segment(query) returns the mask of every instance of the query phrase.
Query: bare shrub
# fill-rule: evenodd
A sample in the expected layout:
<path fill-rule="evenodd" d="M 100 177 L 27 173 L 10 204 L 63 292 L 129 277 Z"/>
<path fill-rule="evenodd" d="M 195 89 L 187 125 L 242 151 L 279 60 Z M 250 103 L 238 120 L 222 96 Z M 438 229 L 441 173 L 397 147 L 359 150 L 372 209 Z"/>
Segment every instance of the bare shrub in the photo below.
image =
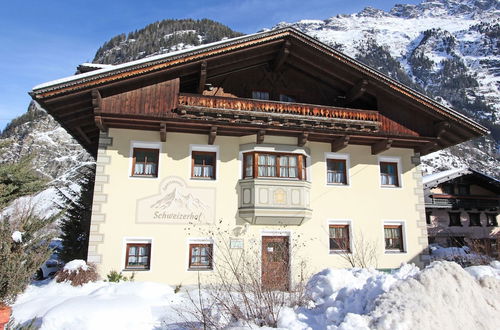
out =
<path fill-rule="evenodd" d="M 66 267 L 60 270 L 55 274 L 55 278 L 57 283 L 66 282 L 70 282 L 72 286 L 80 286 L 86 283 L 90 282 L 94 282 L 100 279 L 96 269 L 96 265 L 89 263 L 85 265 L 74 269 L 69 269 Z"/>
<path fill-rule="evenodd" d="M 294 279 L 290 279 L 289 287 L 284 287 L 282 279 L 277 276 L 271 276 L 271 280 L 263 284 L 258 249 L 238 250 L 230 249 L 228 241 L 222 240 L 217 243 L 217 261 L 214 265 L 214 274 L 208 277 L 207 283 L 203 284 L 198 273 L 198 289 L 191 292 L 187 291 L 187 295 L 191 305 L 189 309 L 178 311 L 187 320 L 186 314 L 197 320 L 198 324 L 192 326 L 205 329 L 216 328 L 222 328 L 236 322 L 251 325 L 276 327 L 281 312 L 287 307 L 304 306 L 309 300 L 306 295 L 305 285 L 309 275 L 306 270 L 306 263 L 302 262 L 298 273 Z M 289 274 L 288 262 L 282 265 Z"/>
<path fill-rule="evenodd" d="M 351 267 L 366 268 L 376 268 L 378 264 L 378 254 L 377 256 L 378 243 L 373 240 L 369 240 L 365 238 L 362 232 L 356 234 L 357 239 L 352 242 L 352 246 L 340 246 L 342 250 L 339 250 L 338 255 L 348 262 Z"/>

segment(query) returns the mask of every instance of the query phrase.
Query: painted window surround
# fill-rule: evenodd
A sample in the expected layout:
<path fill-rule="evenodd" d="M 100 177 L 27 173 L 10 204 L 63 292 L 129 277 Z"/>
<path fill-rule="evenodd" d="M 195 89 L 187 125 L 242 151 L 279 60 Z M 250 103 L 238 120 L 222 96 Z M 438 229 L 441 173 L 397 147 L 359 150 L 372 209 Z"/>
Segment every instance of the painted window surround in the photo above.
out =
<path fill-rule="evenodd" d="M 406 254 L 408 253 L 407 246 L 406 221 L 404 220 L 384 220 L 383 219 L 381 229 L 382 227 L 382 233 L 384 253 L 387 254 Z M 398 225 L 396 226 L 401 226 L 403 245 L 403 251 L 390 250 L 386 250 L 385 247 L 385 231 L 384 229 L 386 225 L 393 226 Z"/>
<path fill-rule="evenodd" d="M 220 160 L 220 150 L 219 145 L 209 145 L 193 144 L 189 144 L 189 167 L 188 176 L 187 176 L 190 180 L 201 181 L 213 182 L 217 182 L 219 178 Z M 206 152 L 211 152 L 216 154 L 215 159 L 216 164 L 215 165 L 215 179 L 200 178 L 192 177 L 192 157 L 193 151 Z"/>
<path fill-rule="evenodd" d="M 157 180 L 160 176 L 162 165 L 161 161 L 162 147 L 162 142 L 136 141 L 134 140 L 130 142 L 129 161 L 129 167 L 127 175 L 128 179 L 142 179 Z M 159 150 L 159 156 L 157 170 L 157 174 L 155 177 L 139 176 L 133 176 L 131 175 L 133 167 L 133 156 L 134 156 L 133 152 L 134 148 L 156 149 Z"/>
<path fill-rule="evenodd" d="M 150 272 L 153 270 L 154 254 L 154 245 L 152 237 L 124 237 L 122 243 L 122 254 L 121 252 L 122 257 L 121 268 L 123 272 Z M 128 244 L 150 244 L 150 252 L 149 269 L 134 269 L 126 268 L 127 243 Z"/>
<path fill-rule="evenodd" d="M 402 166 L 401 157 L 378 156 L 378 166 L 379 170 L 378 181 L 380 188 L 385 189 L 399 189 L 403 188 L 402 171 Z M 383 162 L 387 162 L 396 163 L 397 165 L 397 170 L 398 186 L 394 186 L 384 185 L 381 184 L 380 174 L 381 172 L 381 168 L 380 163 Z"/>

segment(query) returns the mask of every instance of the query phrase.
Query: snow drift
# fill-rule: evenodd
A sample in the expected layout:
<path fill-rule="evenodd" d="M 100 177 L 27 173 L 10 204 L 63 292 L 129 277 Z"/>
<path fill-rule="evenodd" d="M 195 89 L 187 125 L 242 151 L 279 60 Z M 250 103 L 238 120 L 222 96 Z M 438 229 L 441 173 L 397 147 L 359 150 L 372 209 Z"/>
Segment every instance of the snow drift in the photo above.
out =
<path fill-rule="evenodd" d="M 489 266 L 475 266 L 464 269 L 454 262 L 438 261 L 421 271 L 413 265 L 405 265 L 391 273 L 367 269 L 326 269 L 313 276 L 306 287 L 311 300 L 305 307 L 285 308 L 279 318 L 279 327 L 298 330 L 307 329 L 399 329 L 497 329 L 500 322 L 500 262 L 494 262 Z M 179 307 L 186 311 L 193 307 L 185 292 L 175 293 L 171 287 L 162 284 L 125 282 L 121 283 L 96 282 L 73 288 L 70 284 L 53 281 L 31 286 L 18 299 L 13 307 L 13 315 L 18 323 L 23 323 L 35 318 L 42 330 L 62 329 L 183 329 L 189 319 L 179 316 Z M 239 330 L 246 325 L 238 322 Z"/>

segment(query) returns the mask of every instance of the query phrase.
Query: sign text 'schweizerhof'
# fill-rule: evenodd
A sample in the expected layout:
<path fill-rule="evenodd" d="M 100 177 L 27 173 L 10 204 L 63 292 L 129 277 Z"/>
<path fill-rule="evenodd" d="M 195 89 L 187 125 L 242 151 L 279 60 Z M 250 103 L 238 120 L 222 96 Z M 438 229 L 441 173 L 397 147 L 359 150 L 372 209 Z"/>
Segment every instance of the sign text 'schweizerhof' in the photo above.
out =
<path fill-rule="evenodd" d="M 160 184 L 159 194 L 143 198 L 137 201 L 136 220 L 137 223 L 171 224 L 206 224 L 213 223 L 215 216 L 215 188 L 208 188 L 188 187 L 182 178 L 174 177 L 169 177 Z"/>

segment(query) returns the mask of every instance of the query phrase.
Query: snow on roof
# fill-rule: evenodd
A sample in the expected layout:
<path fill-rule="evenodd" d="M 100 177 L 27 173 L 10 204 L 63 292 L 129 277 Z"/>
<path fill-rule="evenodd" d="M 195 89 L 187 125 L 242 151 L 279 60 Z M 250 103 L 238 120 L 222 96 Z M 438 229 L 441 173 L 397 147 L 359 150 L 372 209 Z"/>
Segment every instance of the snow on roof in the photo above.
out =
<path fill-rule="evenodd" d="M 33 91 L 46 88 L 65 83 L 110 72 L 116 71 L 137 65 L 143 64 L 159 60 L 169 59 L 168 58 L 203 49 L 208 48 L 226 43 L 233 42 L 242 39 L 256 36 L 260 34 L 264 34 L 269 32 L 262 32 L 223 40 L 215 42 L 201 45 L 177 51 L 147 57 L 137 60 L 115 65 L 111 65 L 104 67 L 101 69 L 88 72 L 76 75 L 74 75 L 36 85 L 32 89 Z"/>
<path fill-rule="evenodd" d="M 84 62 L 86 63 L 81 63 L 80 66 L 88 67 L 99 68 L 107 68 L 115 66 L 111 64 L 106 64 L 92 63 Z"/>
<path fill-rule="evenodd" d="M 451 179 L 450 176 L 454 176 L 459 173 L 465 171 L 467 171 L 467 168 L 456 168 L 452 169 L 427 175 L 423 177 L 423 184 L 427 184 L 434 181 L 441 181 L 441 179 Z"/>

